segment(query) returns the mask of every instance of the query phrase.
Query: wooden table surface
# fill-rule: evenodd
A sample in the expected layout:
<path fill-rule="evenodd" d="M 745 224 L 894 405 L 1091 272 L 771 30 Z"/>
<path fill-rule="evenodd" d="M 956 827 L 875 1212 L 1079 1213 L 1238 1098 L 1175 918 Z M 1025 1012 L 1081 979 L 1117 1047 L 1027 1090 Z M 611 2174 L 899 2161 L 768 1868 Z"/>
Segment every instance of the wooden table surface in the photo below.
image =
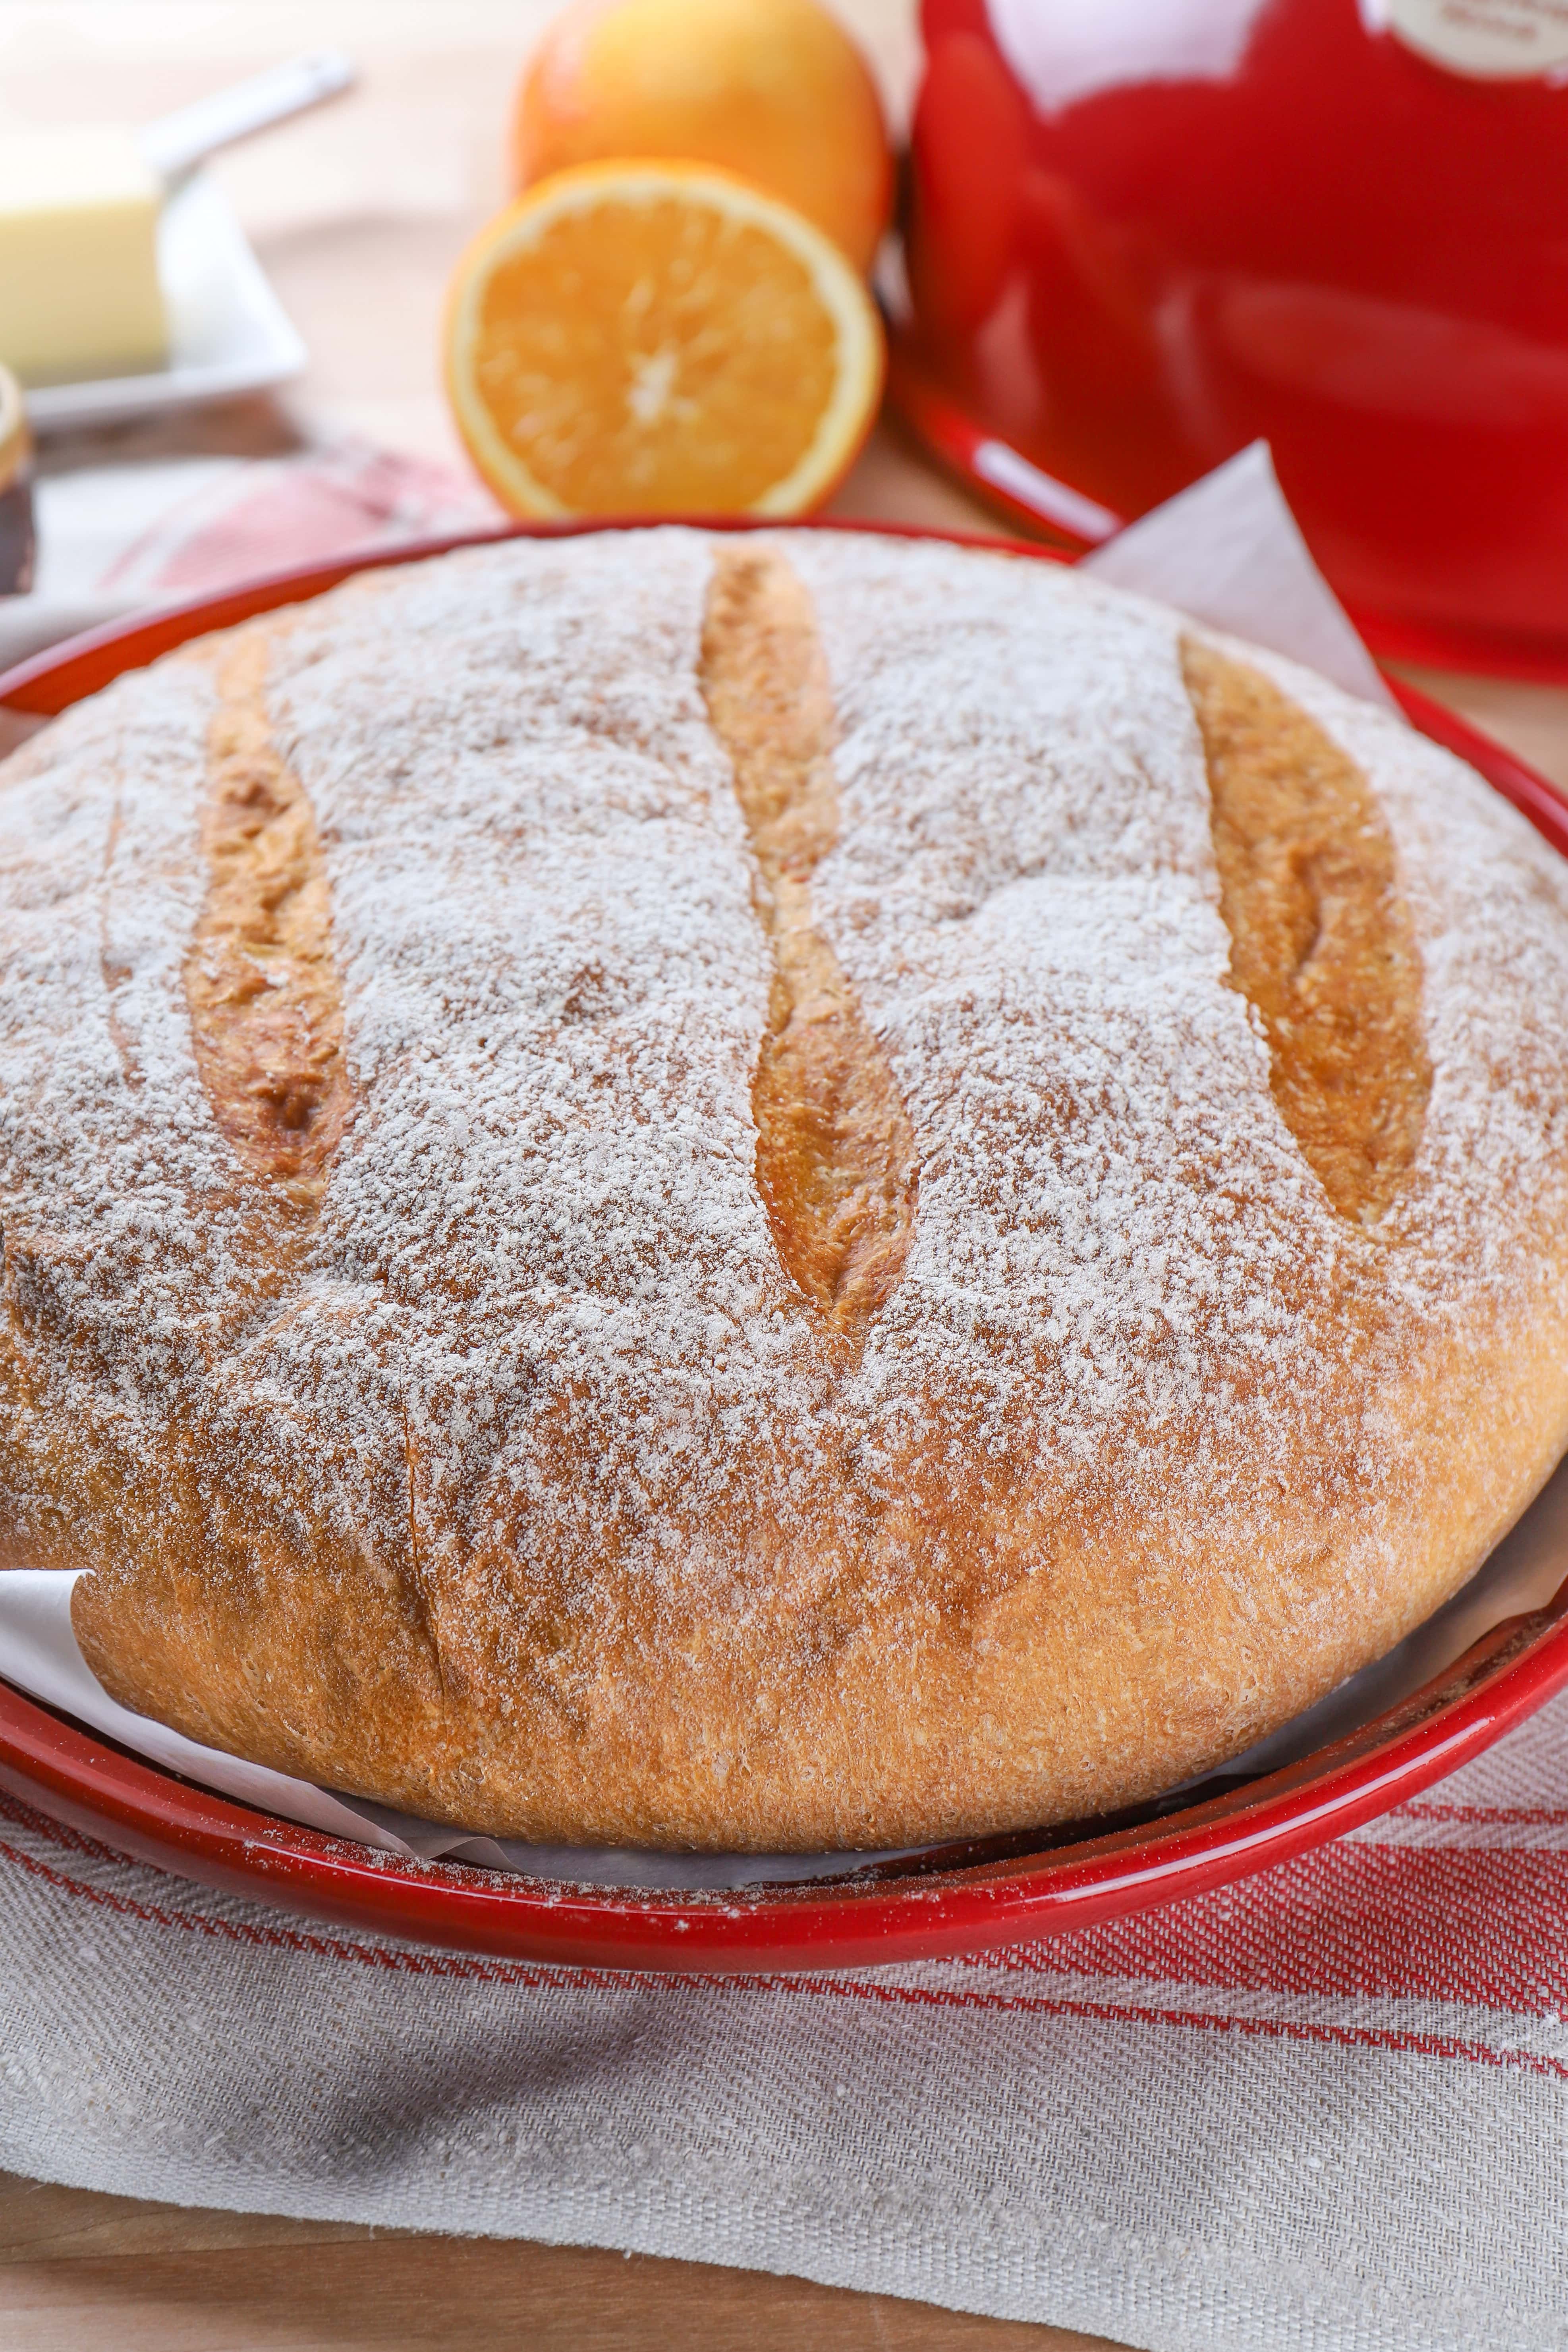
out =
<path fill-rule="evenodd" d="M 8 0 L 0 14 L 0 120 L 143 119 L 297 49 L 341 44 L 361 66 L 361 88 L 340 106 L 272 134 L 218 166 L 264 263 L 312 352 L 309 375 L 260 432 L 284 444 L 299 422 L 334 424 L 388 445 L 462 462 L 437 385 L 437 323 L 446 277 L 464 239 L 501 198 L 504 101 L 530 42 L 553 0 Z M 538 2347 L 538 2352 L 682 2345 L 693 2352 L 935 2352 L 1115 2351 L 1096 2338 L 754 2273 L 574 2248 L 459 2240 L 164 2206 L 0 2176 L 0 2345 L 13 2352 L 314 2352 L 316 2347 Z M 884 428 L 834 502 L 836 513 L 984 530 L 994 520 Z M 1568 693 L 1422 674 L 1420 681 L 1554 778 L 1568 784 Z M 875 60 L 896 121 L 904 114 L 916 59 L 913 0 L 835 0 Z M 254 446 L 259 422 L 253 405 L 177 428 L 207 446 Z M 114 455 L 171 440 L 168 429 L 121 436 Z"/>
<path fill-rule="evenodd" d="M 1100 2339 L 1055 2328 L 976 2317 L 886 2296 L 858 2294 L 772 2275 L 584 2248 L 454 2239 L 251 2215 L 183 2210 L 0 2176 L 0 2343 L 10 2352 L 625 2352 L 679 2345 L 683 2352 L 1118 2352 Z"/>

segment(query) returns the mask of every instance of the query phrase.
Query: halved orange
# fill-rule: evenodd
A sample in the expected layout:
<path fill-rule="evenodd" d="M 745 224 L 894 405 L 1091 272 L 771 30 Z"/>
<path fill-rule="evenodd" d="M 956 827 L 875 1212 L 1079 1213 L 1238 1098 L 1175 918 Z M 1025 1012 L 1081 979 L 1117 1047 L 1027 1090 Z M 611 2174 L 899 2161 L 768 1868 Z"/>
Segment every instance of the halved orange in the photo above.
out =
<path fill-rule="evenodd" d="M 884 364 L 880 320 L 859 278 L 835 243 L 794 209 L 717 167 L 678 162 L 611 161 L 575 167 L 540 182 L 483 230 L 459 261 L 450 290 L 446 327 L 447 383 L 457 423 L 475 464 L 501 503 L 516 514 L 800 514 L 823 501 L 855 458 L 877 408 Z"/>

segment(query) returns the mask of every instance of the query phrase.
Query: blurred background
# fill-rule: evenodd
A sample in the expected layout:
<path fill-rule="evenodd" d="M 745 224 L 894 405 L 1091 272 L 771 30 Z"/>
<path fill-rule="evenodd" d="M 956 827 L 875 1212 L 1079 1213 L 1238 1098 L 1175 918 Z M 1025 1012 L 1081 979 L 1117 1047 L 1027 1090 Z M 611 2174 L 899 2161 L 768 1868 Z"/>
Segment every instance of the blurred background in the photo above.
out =
<path fill-rule="evenodd" d="M 231 200 L 258 257 L 309 352 L 304 371 L 279 397 L 125 424 L 69 448 L 52 434 L 43 453 L 44 471 L 86 458 L 175 449 L 273 451 L 297 445 L 300 435 L 345 434 L 470 474 L 441 383 L 441 317 L 449 278 L 465 245 L 510 194 L 508 143 L 514 91 L 526 59 L 559 8 L 550 0 L 6 0 L 0 11 L 0 141 L 9 129 L 70 121 L 145 122 L 295 55 L 332 47 L 351 58 L 358 80 L 344 98 L 216 157 L 207 167 Z M 832 9 L 859 46 L 874 74 L 895 133 L 905 124 L 919 58 L 916 0 L 845 0 Z M 974 509 L 931 483 L 931 518 L 974 521 Z M 876 462 L 849 505 L 876 509 Z"/>
<path fill-rule="evenodd" d="M 164 245 L 183 273 L 167 363 L 107 384 L 29 371 L 38 544 L 31 595 L 0 609 L 0 663 L 127 608 L 290 561 L 521 515 L 669 510 L 805 512 L 1033 535 L 1076 553 L 1263 435 L 1309 542 L 1370 642 L 1555 774 L 1568 774 L 1568 33 L 1532 0 L 7 0 L 0 9 L 0 362 L 25 344 L 17 290 L 40 135 L 61 124 L 147 128 L 292 58 L 335 58 L 350 88 L 172 179 Z M 585 236 L 595 299 L 545 195 L 559 167 L 629 154 L 666 172 L 665 225 L 639 262 L 649 211 L 612 188 Z M 692 165 L 738 172 L 778 206 L 754 235 Z M 671 290 L 704 219 L 730 258 L 697 304 Z M 627 301 L 658 286 L 637 349 L 624 349 Z"/>

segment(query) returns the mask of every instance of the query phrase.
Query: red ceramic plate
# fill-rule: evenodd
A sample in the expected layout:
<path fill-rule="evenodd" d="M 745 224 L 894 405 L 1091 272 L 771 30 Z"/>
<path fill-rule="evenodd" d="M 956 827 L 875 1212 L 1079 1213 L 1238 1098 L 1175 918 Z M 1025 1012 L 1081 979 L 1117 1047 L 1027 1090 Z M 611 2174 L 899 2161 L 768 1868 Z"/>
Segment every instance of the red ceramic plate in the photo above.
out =
<path fill-rule="evenodd" d="M 1568 1584 L 1543 1608 L 1497 1625 L 1421 1691 L 1306 1759 L 1242 1783 L 1220 1776 L 1172 1809 L 1031 1832 L 868 1869 L 855 1878 L 700 1895 L 586 1887 L 447 1864 L 409 1864 L 257 1812 L 155 1768 L 0 1684 L 0 1785 L 47 1814 L 180 1876 L 343 1926 L 497 1957 L 626 1969 L 744 1971 L 854 1967 L 975 1951 L 1056 1932 L 1194 1894 L 1295 1855 L 1384 1811 L 1476 1756 L 1568 1682 Z M 49 716 L 194 635 L 315 594 L 367 565 L 401 562 L 502 532 L 426 542 L 369 558 L 290 571 L 81 638 L 0 677 L 0 708 Z M 1395 686 L 1413 723 L 1472 762 L 1561 851 L 1568 856 L 1568 803 L 1520 762 L 1425 698 Z M 1039 548 L 1017 548 L 1038 561 L 1057 560 Z"/>

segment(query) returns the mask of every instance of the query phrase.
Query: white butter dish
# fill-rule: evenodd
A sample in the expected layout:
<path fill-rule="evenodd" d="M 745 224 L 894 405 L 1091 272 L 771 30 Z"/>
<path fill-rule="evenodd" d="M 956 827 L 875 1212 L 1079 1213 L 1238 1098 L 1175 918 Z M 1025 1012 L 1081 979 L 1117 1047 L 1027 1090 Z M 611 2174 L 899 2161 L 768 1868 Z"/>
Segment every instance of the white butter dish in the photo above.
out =
<path fill-rule="evenodd" d="M 173 191 L 164 205 L 159 233 L 159 268 L 168 313 L 170 351 L 167 365 L 143 372 L 32 388 L 26 395 L 30 421 L 39 432 L 101 424 L 271 388 L 300 373 L 307 360 L 306 347 L 268 282 L 226 195 L 210 175 L 197 171 Z"/>

